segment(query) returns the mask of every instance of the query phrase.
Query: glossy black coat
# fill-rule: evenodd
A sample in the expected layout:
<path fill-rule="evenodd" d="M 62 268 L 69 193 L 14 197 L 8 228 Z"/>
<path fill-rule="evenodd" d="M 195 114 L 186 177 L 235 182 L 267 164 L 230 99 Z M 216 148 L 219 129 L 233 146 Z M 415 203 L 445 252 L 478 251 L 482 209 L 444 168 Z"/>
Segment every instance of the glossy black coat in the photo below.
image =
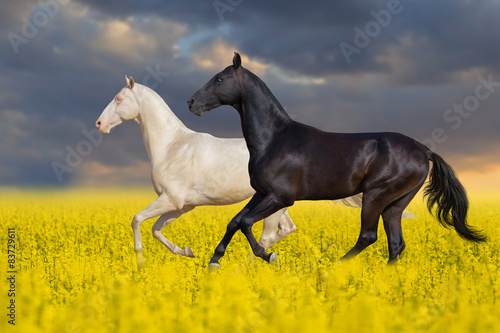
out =
<path fill-rule="evenodd" d="M 290 206 L 297 200 L 336 200 L 363 192 L 360 234 L 357 243 L 342 259 L 352 257 L 377 240 L 378 217 L 382 216 L 389 247 L 389 262 L 397 260 L 405 247 L 401 227 L 401 217 L 404 210 L 422 186 L 429 172 L 429 159 L 434 163 L 429 182 L 426 188 L 429 209 L 437 205 L 437 217 L 444 226 L 452 226 L 463 238 L 478 242 L 486 239 L 482 234 L 468 227 L 466 220 L 468 202 L 465 190 L 456 177 L 451 167 L 441 158 L 426 147 L 413 139 L 398 133 L 364 133 L 348 134 L 324 132 L 318 129 L 292 120 L 267 87 L 258 77 L 241 66 L 241 57 L 236 52 L 232 65 L 216 75 L 188 101 L 190 111 L 200 116 L 205 112 L 221 105 L 232 105 L 240 114 L 242 129 L 250 153 L 249 168 L 251 183 L 256 193 L 242 211 L 231 220 L 224 238 L 217 247 L 210 263 L 217 264 L 235 232 L 240 228 L 247 238 L 255 255 L 268 261 L 272 258 L 256 241 L 251 231 L 252 225 L 282 208 Z"/>

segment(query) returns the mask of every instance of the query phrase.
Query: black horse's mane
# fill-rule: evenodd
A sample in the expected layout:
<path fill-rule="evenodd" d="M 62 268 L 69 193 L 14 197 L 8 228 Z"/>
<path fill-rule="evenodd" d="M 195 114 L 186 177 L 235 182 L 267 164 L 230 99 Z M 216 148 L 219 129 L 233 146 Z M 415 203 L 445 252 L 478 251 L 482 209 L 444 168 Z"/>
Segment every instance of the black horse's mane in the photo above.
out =
<path fill-rule="evenodd" d="M 271 100 L 283 116 L 286 116 L 286 118 L 290 118 L 290 117 L 283 107 L 270 90 L 267 86 L 258 76 L 251 72 L 252 71 L 246 70 L 257 83 L 258 85 L 262 90 Z"/>

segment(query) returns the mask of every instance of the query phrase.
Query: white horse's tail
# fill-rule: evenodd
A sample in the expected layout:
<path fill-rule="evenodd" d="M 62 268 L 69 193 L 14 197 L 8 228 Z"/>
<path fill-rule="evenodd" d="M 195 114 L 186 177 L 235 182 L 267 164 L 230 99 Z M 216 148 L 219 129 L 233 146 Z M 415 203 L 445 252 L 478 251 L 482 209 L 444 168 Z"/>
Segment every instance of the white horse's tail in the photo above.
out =
<path fill-rule="evenodd" d="M 362 206 L 362 193 L 353 196 L 337 200 L 334 200 L 333 203 L 342 205 L 347 207 L 356 208 L 361 208 Z M 416 219 L 416 217 L 408 211 L 404 210 L 406 211 L 403 211 L 402 218 L 405 219 Z"/>

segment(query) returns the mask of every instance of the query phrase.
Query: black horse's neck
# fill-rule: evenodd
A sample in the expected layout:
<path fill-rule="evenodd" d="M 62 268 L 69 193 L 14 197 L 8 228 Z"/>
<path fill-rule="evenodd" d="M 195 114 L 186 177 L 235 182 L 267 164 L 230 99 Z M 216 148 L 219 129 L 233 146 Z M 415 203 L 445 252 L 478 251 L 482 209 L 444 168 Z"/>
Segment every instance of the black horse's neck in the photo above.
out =
<path fill-rule="evenodd" d="M 242 96 L 240 104 L 235 106 L 240 115 L 243 133 L 251 155 L 254 155 L 265 150 L 268 145 L 272 142 L 276 134 L 284 130 L 288 124 L 292 122 L 292 120 L 281 105 L 262 80 L 249 71 L 245 71 L 240 83 L 241 84 Z"/>

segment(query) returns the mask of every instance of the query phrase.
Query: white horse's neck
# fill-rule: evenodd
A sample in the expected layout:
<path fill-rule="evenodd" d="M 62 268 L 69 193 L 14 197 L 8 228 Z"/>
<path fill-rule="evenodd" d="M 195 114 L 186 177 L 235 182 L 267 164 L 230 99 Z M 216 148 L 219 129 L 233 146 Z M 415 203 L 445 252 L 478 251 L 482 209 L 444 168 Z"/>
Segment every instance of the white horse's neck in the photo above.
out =
<path fill-rule="evenodd" d="M 145 146 L 152 164 L 154 166 L 155 162 L 159 162 L 168 155 L 168 151 L 183 134 L 191 131 L 178 119 L 165 102 L 158 94 L 151 89 L 139 84 L 135 84 L 134 90 L 140 107 L 139 116 L 134 120 L 140 125 Z"/>

